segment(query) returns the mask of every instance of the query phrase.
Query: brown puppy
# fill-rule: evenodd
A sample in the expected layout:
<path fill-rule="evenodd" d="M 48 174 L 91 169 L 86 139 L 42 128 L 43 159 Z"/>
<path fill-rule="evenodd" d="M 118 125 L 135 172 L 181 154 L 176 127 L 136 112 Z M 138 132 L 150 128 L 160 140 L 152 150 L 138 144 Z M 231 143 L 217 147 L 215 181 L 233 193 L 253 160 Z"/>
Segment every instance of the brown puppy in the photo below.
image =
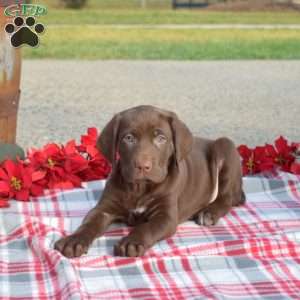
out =
<path fill-rule="evenodd" d="M 176 114 L 150 106 L 140 106 L 117 114 L 105 127 L 98 142 L 99 147 L 105 156 L 113 164 L 113 170 L 98 204 L 88 213 L 80 227 L 71 235 L 61 239 L 55 243 L 55 248 L 68 257 L 77 257 L 88 251 L 89 246 L 95 238 L 102 235 L 111 223 L 119 221 L 134 227 L 130 234 L 122 239 L 115 247 L 115 254 L 121 256 L 142 256 L 153 244 L 174 234 L 178 224 L 192 218 L 200 225 L 213 225 L 230 210 L 232 206 L 244 203 L 245 199 L 242 189 L 242 179 L 239 155 L 232 141 L 226 138 L 221 138 L 214 141 L 193 137 L 190 131 L 178 118 Z M 117 152 L 120 157 L 117 161 Z"/>

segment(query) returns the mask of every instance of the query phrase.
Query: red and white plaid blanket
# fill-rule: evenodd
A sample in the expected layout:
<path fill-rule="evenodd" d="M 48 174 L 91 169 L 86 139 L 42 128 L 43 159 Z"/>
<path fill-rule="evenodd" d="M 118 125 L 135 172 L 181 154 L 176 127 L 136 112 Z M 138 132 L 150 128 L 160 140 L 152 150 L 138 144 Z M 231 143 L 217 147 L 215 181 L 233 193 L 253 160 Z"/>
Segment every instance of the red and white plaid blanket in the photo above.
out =
<path fill-rule="evenodd" d="M 176 234 L 171 238 L 157 244 L 142 258 L 122 258 L 112 256 L 113 245 L 130 230 L 124 225 L 117 225 L 110 227 L 106 234 L 95 241 L 87 254 L 79 258 L 67 259 L 53 248 L 54 242 L 64 235 L 71 233 L 78 227 L 86 213 L 95 205 L 104 186 L 104 181 L 87 183 L 86 188 L 48 194 L 47 196 L 27 202 L 11 201 L 11 207 L 0 210 L 0 299 L 170 299 L 300 299 L 300 177 L 286 173 L 282 173 L 271 177 L 261 176 L 244 178 L 244 185 L 247 196 L 247 204 L 234 209 L 214 227 L 201 227 L 189 221 L 179 226 Z"/>

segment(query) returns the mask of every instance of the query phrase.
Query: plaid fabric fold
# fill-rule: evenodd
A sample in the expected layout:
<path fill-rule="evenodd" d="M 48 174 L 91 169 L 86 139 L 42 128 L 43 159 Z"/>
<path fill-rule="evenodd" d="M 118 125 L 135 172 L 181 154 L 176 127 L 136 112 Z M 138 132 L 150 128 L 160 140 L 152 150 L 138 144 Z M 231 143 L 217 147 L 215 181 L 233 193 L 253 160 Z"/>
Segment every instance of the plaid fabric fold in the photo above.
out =
<path fill-rule="evenodd" d="M 246 205 L 235 208 L 214 227 L 201 227 L 192 222 L 181 224 L 173 237 L 158 243 L 142 258 L 122 258 L 113 256 L 113 245 L 131 230 L 124 225 L 114 225 L 109 228 L 103 237 L 96 239 L 87 254 L 79 258 L 67 259 L 53 248 L 54 242 L 64 235 L 69 234 L 77 228 L 88 211 L 94 207 L 102 192 L 105 182 L 101 181 L 87 183 L 84 189 L 50 193 L 43 197 L 27 202 L 11 201 L 11 207 L 0 210 L 0 299 L 108 299 L 187 299 L 300 299 L 300 177 L 285 173 L 244 178 L 244 187 L 247 197 Z"/>

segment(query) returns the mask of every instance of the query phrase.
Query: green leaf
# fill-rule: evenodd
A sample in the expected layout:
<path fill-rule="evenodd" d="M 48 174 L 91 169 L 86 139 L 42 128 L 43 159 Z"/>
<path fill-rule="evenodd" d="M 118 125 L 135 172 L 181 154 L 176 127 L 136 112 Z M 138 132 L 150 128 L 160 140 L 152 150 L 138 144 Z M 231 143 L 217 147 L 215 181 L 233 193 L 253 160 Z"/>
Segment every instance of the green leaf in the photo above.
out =
<path fill-rule="evenodd" d="M 19 159 L 23 159 L 25 158 L 25 154 L 23 149 L 19 146 L 15 144 L 6 144 L 0 143 L 0 163 L 6 159 L 9 159 L 16 160 L 17 157 L 21 158 Z"/>

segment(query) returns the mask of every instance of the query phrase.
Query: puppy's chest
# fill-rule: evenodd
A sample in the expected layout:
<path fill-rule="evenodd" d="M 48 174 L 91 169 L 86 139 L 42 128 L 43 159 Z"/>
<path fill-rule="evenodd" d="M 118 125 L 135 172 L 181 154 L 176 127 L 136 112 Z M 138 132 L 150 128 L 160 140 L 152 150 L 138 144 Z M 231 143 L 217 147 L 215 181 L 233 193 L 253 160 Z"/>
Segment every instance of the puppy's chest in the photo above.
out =
<path fill-rule="evenodd" d="M 133 226 L 140 224 L 147 221 L 148 217 L 147 218 L 147 213 L 149 209 L 149 203 L 151 203 L 151 198 L 145 197 L 141 196 L 143 197 L 136 198 L 138 197 L 132 197 L 125 199 L 124 203 L 124 207 L 126 211 L 126 214 L 125 221 L 128 225 Z"/>
<path fill-rule="evenodd" d="M 139 200 L 133 201 L 133 203 L 127 207 L 129 214 L 132 214 L 138 217 L 146 213 L 147 209 L 147 205 L 143 199 L 141 199 Z"/>
<path fill-rule="evenodd" d="M 131 210 L 129 210 L 127 220 L 126 220 L 128 225 L 131 226 L 135 226 L 142 223 L 146 222 L 148 220 L 147 216 L 145 212 L 146 212 L 146 207 L 142 206 Z"/>
<path fill-rule="evenodd" d="M 125 209 L 129 211 L 134 211 L 137 213 L 143 213 L 146 209 L 147 204 L 148 200 L 147 199 L 151 198 L 151 193 L 143 186 L 136 186 L 132 188 L 123 193 L 122 198 L 122 204 Z"/>

